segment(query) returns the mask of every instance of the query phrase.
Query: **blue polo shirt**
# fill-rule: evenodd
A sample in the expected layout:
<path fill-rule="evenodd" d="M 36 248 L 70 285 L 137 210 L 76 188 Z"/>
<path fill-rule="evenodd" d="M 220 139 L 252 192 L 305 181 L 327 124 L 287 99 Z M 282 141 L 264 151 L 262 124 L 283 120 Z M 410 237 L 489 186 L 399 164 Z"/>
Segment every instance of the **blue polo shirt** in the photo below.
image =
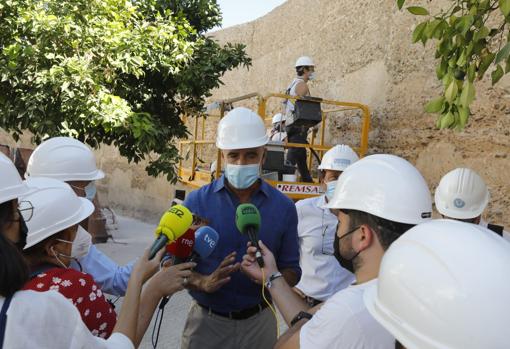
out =
<path fill-rule="evenodd" d="M 225 257 L 232 252 L 237 251 L 237 262 L 241 262 L 242 258 L 246 253 L 248 237 L 240 233 L 235 224 L 235 216 L 236 208 L 240 204 L 239 200 L 225 185 L 225 178 L 224 175 L 210 184 L 190 193 L 183 204 L 194 213 L 208 220 L 210 226 L 218 232 L 219 240 L 214 252 L 207 259 L 199 261 L 195 270 L 204 275 L 208 275 L 215 271 Z M 297 214 L 295 206 L 291 200 L 261 179 L 261 184 L 258 190 L 252 194 L 250 202 L 256 206 L 260 212 L 261 218 L 261 224 L 259 232 L 259 238 L 274 254 L 279 270 L 291 268 L 295 270 L 299 277 L 301 272 L 299 266 L 299 250 L 297 228 Z M 239 271 L 231 274 L 231 280 L 214 293 L 190 291 L 191 296 L 200 304 L 207 306 L 218 312 L 229 312 L 238 311 L 252 307 L 262 302 L 261 286 L 253 282 L 243 272 Z"/>

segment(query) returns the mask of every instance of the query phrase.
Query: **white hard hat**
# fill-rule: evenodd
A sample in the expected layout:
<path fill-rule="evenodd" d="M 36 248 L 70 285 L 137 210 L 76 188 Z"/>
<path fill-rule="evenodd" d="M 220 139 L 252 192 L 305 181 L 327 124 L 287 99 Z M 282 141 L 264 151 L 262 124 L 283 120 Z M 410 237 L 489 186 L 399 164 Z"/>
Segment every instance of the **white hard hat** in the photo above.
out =
<path fill-rule="evenodd" d="M 218 127 L 216 143 L 217 148 L 224 150 L 254 148 L 260 147 L 266 145 L 268 141 L 268 136 L 262 119 L 258 114 L 247 108 L 241 107 L 237 107 L 230 111 L 225 117 L 220 120 Z"/>
<path fill-rule="evenodd" d="M 510 244 L 502 238 L 487 229 L 477 225 L 450 220 L 435 220 L 418 226 L 409 230 L 392 244 L 382 259 L 377 284 L 365 291 L 364 300 L 371 315 L 390 332 L 408 349 L 457 349 L 508 348 L 510 343 L 507 326 L 510 322 L 510 278 L 508 274 L 510 263 Z"/>
<path fill-rule="evenodd" d="M 466 168 L 457 168 L 446 174 L 441 180 L 435 192 L 435 204 L 438 212 L 447 217 L 457 219 L 470 219 L 480 216 L 485 209 L 490 199 L 490 195 L 487 187 L 483 179 L 473 170 Z"/>
<path fill-rule="evenodd" d="M 274 124 L 279 123 L 283 121 L 284 123 L 286 120 L 286 115 L 283 115 L 282 113 L 278 113 L 274 115 L 272 119 L 272 124 Z"/>
<path fill-rule="evenodd" d="M 10 201 L 28 193 L 30 189 L 22 179 L 13 163 L 7 156 L 0 152 L 0 177 L 2 178 L 0 182 L 0 203 L 4 203 Z"/>
<path fill-rule="evenodd" d="M 335 146 L 326 152 L 323 157 L 321 163 L 318 168 L 320 170 L 324 170 L 345 171 L 346 168 L 355 162 L 359 160 L 358 155 L 347 145 L 340 144 Z"/>
<path fill-rule="evenodd" d="M 314 62 L 313 61 L 310 57 L 306 56 L 302 56 L 298 58 L 296 62 L 295 67 L 306 66 L 315 66 Z"/>
<path fill-rule="evenodd" d="M 47 177 L 57 179 L 64 181 L 92 181 L 104 178 L 104 173 L 96 167 L 96 162 L 94 154 L 85 144 L 75 139 L 68 137 L 55 137 L 47 140 L 40 144 L 34 151 L 29 159 L 26 172 L 25 177 Z"/>
<path fill-rule="evenodd" d="M 88 199 L 78 197 L 69 185 L 61 181 L 50 178 L 37 177 L 27 179 L 28 186 L 35 189 L 32 193 L 22 197 L 22 200 L 29 201 L 33 207 L 33 213 L 31 219 L 26 222 L 28 228 L 27 243 L 23 249 L 27 249 L 35 245 L 49 237 L 70 227 L 79 223 L 91 215 L 94 210 L 94 206 Z"/>
<path fill-rule="evenodd" d="M 333 198 L 325 207 L 336 209 L 356 210 L 368 213 L 391 221 L 408 224 L 418 224 L 426 221 L 431 218 L 432 207 L 431 196 L 426 182 L 418 170 L 406 160 L 397 156 L 385 154 L 378 154 L 365 157 L 347 168 L 339 178 L 335 190 Z"/>

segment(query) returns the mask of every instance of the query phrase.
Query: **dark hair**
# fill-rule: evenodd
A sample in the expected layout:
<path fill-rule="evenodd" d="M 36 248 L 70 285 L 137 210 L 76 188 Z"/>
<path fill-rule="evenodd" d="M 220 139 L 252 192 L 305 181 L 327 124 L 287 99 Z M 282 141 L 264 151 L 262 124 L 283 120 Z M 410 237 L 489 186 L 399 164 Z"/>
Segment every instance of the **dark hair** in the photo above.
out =
<path fill-rule="evenodd" d="M 354 229 L 359 226 L 365 224 L 369 226 L 376 234 L 383 249 L 387 250 L 391 244 L 408 230 L 415 226 L 412 224 L 408 224 L 396 222 L 381 218 L 361 211 L 353 210 L 341 210 L 349 216 L 350 223 L 349 226 L 349 230 Z"/>
<path fill-rule="evenodd" d="M 395 349 L 405 349 L 405 348 L 397 339 L 395 342 Z"/>
<path fill-rule="evenodd" d="M 300 66 L 296 67 L 296 72 L 298 76 L 302 76 L 305 72 L 305 69 L 309 70 L 311 68 L 308 66 Z"/>
<path fill-rule="evenodd" d="M 23 257 L 17 247 L 5 237 L 3 231 L 8 221 L 13 219 L 13 206 L 15 201 L 13 200 L 0 204 L 0 295 L 4 297 L 9 297 L 22 288 L 29 278 L 28 267 Z"/>

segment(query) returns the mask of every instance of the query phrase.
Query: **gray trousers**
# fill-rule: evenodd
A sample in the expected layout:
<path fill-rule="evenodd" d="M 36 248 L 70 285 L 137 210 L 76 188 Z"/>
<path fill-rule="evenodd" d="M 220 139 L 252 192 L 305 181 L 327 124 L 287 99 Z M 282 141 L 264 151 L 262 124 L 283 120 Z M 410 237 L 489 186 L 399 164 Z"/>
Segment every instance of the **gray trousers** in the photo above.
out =
<path fill-rule="evenodd" d="M 193 302 L 184 328 L 181 345 L 181 349 L 272 349 L 277 340 L 276 327 L 276 321 L 271 311 L 268 307 L 256 315 L 244 320 L 233 320 L 210 313 L 194 302 Z"/>

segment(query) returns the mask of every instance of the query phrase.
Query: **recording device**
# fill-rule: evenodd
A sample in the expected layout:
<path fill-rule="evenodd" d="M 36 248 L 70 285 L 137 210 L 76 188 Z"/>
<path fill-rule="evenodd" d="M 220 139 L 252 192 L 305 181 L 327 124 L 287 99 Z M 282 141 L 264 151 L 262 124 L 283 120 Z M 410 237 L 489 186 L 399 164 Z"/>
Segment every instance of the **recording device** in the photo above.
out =
<path fill-rule="evenodd" d="M 186 262 L 191 255 L 195 244 L 195 229 L 190 228 L 180 237 L 176 240 L 170 243 L 166 247 L 166 251 L 173 256 L 173 264 L 180 264 Z"/>
<path fill-rule="evenodd" d="M 246 203 L 238 206 L 236 210 L 236 225 L 238 229 L 242 234 L 247 234 L 251 244 L 257 248 L 256 257 L 258 263 L 261 268 L 264 267 L 264 263 L 263 259 L 258 242 L 258 232 L 260 227 L 260 223 L 261 219 L 260 214 L 256 206 L 252 204 Z"/>
<path fill-rule="evenodd" d="M 170 242 L 174 241 L 184 234 L 185 234 L 188 229 L 191 225 L 193 220 L 193 216 L 189 210 L 183 205 L 174 205 L 167 211 L 162 216 L 159 224 L 155 231 L 156 238 L 150 250 L 149 259 L 153 259 L 159 250 Z"/>
<path fill-rule="evenodd" d="M 219 239 L 218 233 L 212 228 L 208 226 L 201 226 L 195 233 L 195 243 L 189 261 L 195 262 L 199 259 L 204 259 L 210 256 L 216 247 Z"/>

